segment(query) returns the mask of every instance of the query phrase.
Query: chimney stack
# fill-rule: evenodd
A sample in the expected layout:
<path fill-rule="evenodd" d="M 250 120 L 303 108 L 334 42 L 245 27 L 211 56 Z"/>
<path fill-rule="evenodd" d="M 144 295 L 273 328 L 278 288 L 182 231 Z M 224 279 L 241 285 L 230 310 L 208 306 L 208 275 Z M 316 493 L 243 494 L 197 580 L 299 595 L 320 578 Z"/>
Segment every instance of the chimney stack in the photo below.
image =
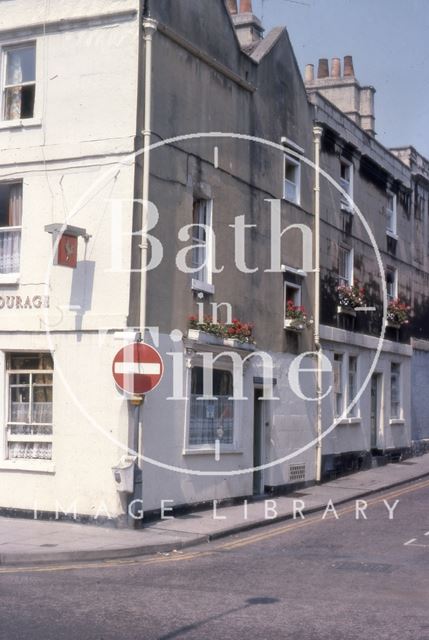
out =
<path fill-rule="evenodd" d="M 314 80 L 314 65 L 312 64 L 307 64 L 305 68 L 304 82 L 307 84 L 308 83 L 312 83 Z"/>
<path fill-rule="evenodd" d="M 329 66 L 328 59 L 324 58 L 323 59 L 319 59 L 318 70 L 318 76 L 316 76 L 320 79 L 329 77 Z"/>
<path fill-rule="evenodd" d="M 233 15 L 237 14 L 238 11 L 237 6 L 237 0 L 227 0 L 227 7 L 231 15 Z"/>
<path fill-rule="evenodd" d="M 331 65 L 331 77 L 334 78 L 341 78 L 341 62 L 340 58 L 332 58 Z"/>
<path fill-rule="evenodd" d="M 253 15 L 252 0 L 240 0 L 240 13 L 252 13 Z"/>
<path fill-rule="evenodd" d="M 354 69 L 353 64 L 353 59 L 351 55 L 349 55 L 344 57 L 344 77 L 355 77 Z"/>

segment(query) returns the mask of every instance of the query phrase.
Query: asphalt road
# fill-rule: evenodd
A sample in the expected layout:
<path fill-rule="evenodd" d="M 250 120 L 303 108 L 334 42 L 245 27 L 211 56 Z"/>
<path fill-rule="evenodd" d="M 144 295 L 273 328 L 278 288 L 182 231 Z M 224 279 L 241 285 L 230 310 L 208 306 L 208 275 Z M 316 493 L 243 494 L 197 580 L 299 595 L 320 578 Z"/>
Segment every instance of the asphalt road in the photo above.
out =
<path fill-rule="evenodd" d="M 332 514 L 324 520 L 317 514 L 302 521 L 281 523 L 178 553 L 136 560 L 116 561 L 69 567 L 44 567 L 21 570 L 10 568 L 0 568 L 0 640 L 60 640 L 64 639 L 97 640 L 228 640 L 294 639 L 300 640 L 429 640 L 429 534 L 429 479 L 374 496 L 368 499 L 367 519 L 356 520 L 354 502 L 338 508 L 338 520 Z M 399 500 L 391 521 L 383 497 L 392 506 Z"/>

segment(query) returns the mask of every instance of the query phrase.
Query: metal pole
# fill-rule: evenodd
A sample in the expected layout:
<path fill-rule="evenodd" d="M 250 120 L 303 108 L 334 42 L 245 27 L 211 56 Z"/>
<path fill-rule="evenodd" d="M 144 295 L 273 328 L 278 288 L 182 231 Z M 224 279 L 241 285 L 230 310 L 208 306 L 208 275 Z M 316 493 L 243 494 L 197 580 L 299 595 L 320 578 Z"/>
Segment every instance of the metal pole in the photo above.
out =
<path fill-rule="evenodd" d="M 315 168 L 314 193 L 315 238 L 315 260 L 314 271 L 315 275 L 314 290 L 314 339 L 315 349 L 317 353 L 317 378 L 316 385 L 317 405 L 316 428 L 317 433 L 316 452 L 316 482 L 320 482 L 322 474 L 322 402 L 321 398 L 322 394 L 322 351 L 320 341 L 320 171 L 320 161 L 321 139 L 323 129 L 319 126 L 313 127 L 314 143 Z"/>

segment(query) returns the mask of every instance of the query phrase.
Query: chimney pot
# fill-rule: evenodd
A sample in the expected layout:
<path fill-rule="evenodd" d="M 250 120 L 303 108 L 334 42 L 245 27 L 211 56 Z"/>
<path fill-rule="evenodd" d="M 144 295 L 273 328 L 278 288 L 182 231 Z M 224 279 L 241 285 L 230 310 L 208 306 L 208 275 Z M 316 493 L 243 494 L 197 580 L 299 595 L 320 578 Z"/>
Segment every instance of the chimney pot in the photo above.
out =
<path fill-rule="evenodd" d="M 334 78 L 341 78 L 341 62 L 340 58 L 332 58 L 331 65 L 331 77 Z"/>
<path fill-rule="evenodd" d="M 252 13 L 253 15 L 252 0 L 240 0 L 240 13 Z"/>
<path fill-rule="evenodd" d="M 350 55 L 348 55 L 344 57 L 344 77 L 353 77 L 355 76 L 353 64 L 353 57 Z"/>
<path fill-rule="evenodd" d="M 312 83 L 314 80 L 314 65 L 312 64 L 307 64 L 305 68 L 304 81 L 306 83 Z"/>
<path fill-rule="evenodd" d="M 320 79 L 329 77 L 329 66 L 328 59 L 324 58 L 323 59 L 319 59 L 318 70 L 318 78 Z"/>
<path fill-rule="evenodd" d="M 231 15 L 232 14 L 237 14 L 238 11 L 237 6 L 237 0 L 227 0 L 227 7 Z"/>

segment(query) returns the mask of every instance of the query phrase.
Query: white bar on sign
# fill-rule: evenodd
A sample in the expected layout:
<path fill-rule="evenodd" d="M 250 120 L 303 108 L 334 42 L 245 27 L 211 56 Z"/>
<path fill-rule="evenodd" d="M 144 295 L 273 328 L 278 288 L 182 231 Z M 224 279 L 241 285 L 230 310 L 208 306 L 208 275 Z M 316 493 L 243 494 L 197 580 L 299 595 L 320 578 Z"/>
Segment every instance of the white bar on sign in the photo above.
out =
<path fill-rule="evenodd" d="M 115 373 L 125 375 L 129 374 L 146 375 L 159 375 L 161 372 L 161 367 L 159 363 L 150 363 L 117 362 L 115 365 Z"/>

